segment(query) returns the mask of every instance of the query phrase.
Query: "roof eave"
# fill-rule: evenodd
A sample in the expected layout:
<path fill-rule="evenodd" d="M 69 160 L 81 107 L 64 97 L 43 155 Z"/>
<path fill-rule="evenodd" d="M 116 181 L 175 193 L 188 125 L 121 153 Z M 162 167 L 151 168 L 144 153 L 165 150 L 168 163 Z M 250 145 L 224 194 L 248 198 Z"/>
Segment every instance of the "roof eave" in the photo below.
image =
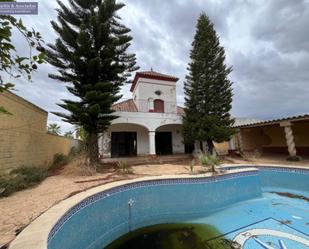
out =
<path fill-rule="evenodd" d="M 140 73 L 136 73 L 135 77 L 131 86 L 130 91 L 133 92 L 137 84 L 139 78 L 153 79 L 158 80 L 171 82 L 175 82 L 175 83 L 180 79 L 176 77 L 154 76 L 156 75 L 147 75 Z"/>
<path fill-rule="evenodd" d="M 278 119 L 271 120 L 259 122 L 257 123 L 248 124 L 236 126 L 233 128 L 252 128 L 256 127 L 265 126 L 271 125 L 280 124 L 280 122 L 288 121 L 290 122 L 294 122 L 301 121 L 309 119 L 309 114 L 304 114 L 306 115 L 302 115 L 290 117 Z"/>

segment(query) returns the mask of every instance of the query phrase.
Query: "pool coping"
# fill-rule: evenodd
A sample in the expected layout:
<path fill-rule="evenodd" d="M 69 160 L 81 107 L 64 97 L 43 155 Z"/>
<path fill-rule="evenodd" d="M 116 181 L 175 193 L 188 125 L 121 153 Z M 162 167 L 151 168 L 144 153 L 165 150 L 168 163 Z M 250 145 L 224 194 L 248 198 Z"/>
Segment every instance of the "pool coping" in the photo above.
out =
<path fill-rule="evenodd" d="M 309 170 L 309 166 L 295 165 L 289 165 L 281 164 L 283 165 L 277 164 L 264 164 L 254 163 L 243 164 L 245 163 L 239 164 L 231 164 L 225 163 L 227 164 L 222 164 L 216 168 L 222 168 L 229 167 L 233 168 L 234 167 L 242 167 L 244 168 L 249 167 L 253 168 L 252 167 L 260 168 L 259 167 L 263 168 L 263 167 L 267 168 L 271 167 L 278 168 L 283 168 L 298 169 L 302 169 Z"/>
<path fill-rule="evenodd" d="M 23 230 L 12 242 L 9 247 L 9 249 L 48 249 L 48 241 L 50 233 L 59 221 L 63 218 L 65 214 L 79 203 L 90 197 L 102 192 L 125 185 L 128 185 L 136 183 L 160 180 L 194 179 L 201 178 L 214 178 L 227 175 L 234 175 L 239 173 L 243 173 L 257 171 L 261 164 L 237 164 L 233 165 L 229 164 L 225 164 L 217 168 L 223 168 L 228 166 L 233 167 L 245 167 L 241 169 L 237 169 L 227 170 L 218 174 L 214 175 L 211 173 L 207 173 L 195 175 L 173 175 L 151 176 L 113 182 L 92 188 L 77 194 L 69 198 L 64 200 L 53 206 L 44 213 L 38 217 Z M 286 167 L 286 165 L 276 165 L 264 164 L 263 167 L 269 167 L 305 169 L 309 170 L 308 168 L 295 166 Z"/>

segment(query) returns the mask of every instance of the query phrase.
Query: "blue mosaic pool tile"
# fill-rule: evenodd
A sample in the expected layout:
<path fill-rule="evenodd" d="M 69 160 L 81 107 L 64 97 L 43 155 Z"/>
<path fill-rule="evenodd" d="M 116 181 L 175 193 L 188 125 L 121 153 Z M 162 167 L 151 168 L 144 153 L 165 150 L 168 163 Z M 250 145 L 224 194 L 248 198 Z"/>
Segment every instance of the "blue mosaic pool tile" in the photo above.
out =
<path fill-rule="evenodd" d="M 59 230 L 71 217 L 82 209 L 91 204 L 97 201 L 101 200 L 114 194 L 129 190 L 134 189 L 152 186 L 184 184 L 193 184 L 208 183 L 222 181 L 235 178 L 251 176 L 258 176 L 258 170 L 254 170 L 256 171 L 252 171 L 233 173 L 228 174 L 209 177 L 185 178 L 178 179 L 180 178 L 174 179 L 163 179 L 144 181 L 122 185 L 122 186 L 115 187 L 102 192 L 100 192 L 84 199 L 84 200 L 77 204 L 65 213 L 59 220 L 52 229 L 49 234 L 48 239 L 48 243 L 52 239 Z"/>
<path fill-rule="evenodd" d="M 286 172 L 304 174 L 309 174 L 309 169 L 292 168 L 284 167 L 274 167 L 256 166 L 248 165 L 248 167 L 253 168 L 257 168 L 257 170 L 250 171 L 244 172 L 232 173 L 210 177 L 185 178 L 179 179 L 167 179 L 155 180 L 143 181 L 124 185 L 112 188 L 108 190 L 100 192 L 91 196 L 86 198 L 66 212 L 58 221 L 52 229 L 49 234 L 48 238 L 48 242 L 52 241 L 51 240 L 65 223 L 75 214 L 84 208 L 93 203 L 115 194 L 133 189 L 135 189 L 153 186 L 173 185 L 182 184 L 196 184 L 216 182 L 222 181 L 230 179 L 251 176 L 255 176 L 259 175 L 259 169 L 262 173 L 262 171 L 282 172 Z M 245 168 L 245 166 L 240 167 L 223 167 L 227 169 Z"/>

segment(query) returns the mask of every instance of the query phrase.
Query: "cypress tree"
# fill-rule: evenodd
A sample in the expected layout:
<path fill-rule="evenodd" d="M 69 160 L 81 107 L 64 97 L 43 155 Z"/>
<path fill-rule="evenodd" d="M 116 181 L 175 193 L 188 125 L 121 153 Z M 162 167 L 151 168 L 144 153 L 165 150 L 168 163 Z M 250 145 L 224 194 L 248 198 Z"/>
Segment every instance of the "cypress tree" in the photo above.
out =
<path fill-rule="evenodd" d="M 232 126 L 234 122 L 230 115 L 232 99 L 232 83 L 227 77 L 233 69 L 225 64 L 225 53 L 224 49 L 220 44 L 218 35 L 217 35 L 213 24 L 205 13 L 202 13 L 198 20 L 190 57 L 191 61 L 188 66 L 189 73 L 186 77 L 184 86 L 185 94 L 185 113 L 183 119 L 183 134 L 185 143 L 193 143 L 196 141 L 202 142 L 207 141 L 208 151 L 212 154 L 214 147 L 213 142 L 221 142 L 229 140 L 233 132 Z"/>
<path fill-rule="evenodd" d="M 48 44 L 49 48 L 47 52 L 47 61 L 58 69 L 58 74 L 50 74 L 49 77 L 69 84 L 67 88 L 69 92 L 76 96 L 78 100 L 65 100 L 59 105 L 67 111 L 67 113 L 55 113 L 65 121 L 83 128 L 87 133 L 88 142 L 86 142 L 88 155 L 91 163 L 94 164 L 98 161 L 98 135 L 108 129 L 113 119 L 118 117 L 113 115 L 112 104 L 121 98 L 119 94 L 120 88 L 127 80 L 133 71 L 137 70 L 135 54 L 131 54 L 127 52 L 132 38 L 129 34 L 130 30 L 122 24 L 120 18 L 117 13 L 124 5 L 112 0 L 69 0 L 69 7 L 58 0 L 59 5 L 57 22 L 53 21 L 51 23 L 58 36 L 54 44 Z"/>

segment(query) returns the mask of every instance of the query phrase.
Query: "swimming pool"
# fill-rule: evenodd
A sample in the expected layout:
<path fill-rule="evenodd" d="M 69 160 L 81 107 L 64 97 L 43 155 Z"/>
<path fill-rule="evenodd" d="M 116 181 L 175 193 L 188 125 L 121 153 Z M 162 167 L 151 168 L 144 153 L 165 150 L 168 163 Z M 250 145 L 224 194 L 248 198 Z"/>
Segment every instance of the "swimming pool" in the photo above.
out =
<path fill-rule="evenodd" d="M 40 217 L 35 223 L 36 229 L 44 226 L 45 232 L 35 230 L 35 236 L 40 236 L 40 247 L 27 247 L 27 249 L 37 248 L 60 249 L 101 249 L 106 247 L 115 240 L 131 231 L 157 224 L 182 224 L 207 225 L 213 228 L 217 232 L 200 235 L 203 242 L 204 248 L 219 248 L 211 245 L 222 245 L 224 249 L 224 241 L 232 241 L 246 249 L 261 248 L 267 248 L 296 249 L 309 248 L 309 170 L 283 167 L 263 167 L 243 169 L 227 167 L 228 171 L 223 175 L 212 177 L 197 176 L 191 177 L 162 177 L 165 179 L 158 179 L 152 178 L 129 181 L 124 184 L 116 183 L 106 186 L 104 190 L 100 187 L 71 198 L 56 206 Z M 13 249 L 21 248 L 22 242 L 18 239 L 11 244 Z M 25 238 L 31 231 L 31 225 L 19 236 Z"/>

